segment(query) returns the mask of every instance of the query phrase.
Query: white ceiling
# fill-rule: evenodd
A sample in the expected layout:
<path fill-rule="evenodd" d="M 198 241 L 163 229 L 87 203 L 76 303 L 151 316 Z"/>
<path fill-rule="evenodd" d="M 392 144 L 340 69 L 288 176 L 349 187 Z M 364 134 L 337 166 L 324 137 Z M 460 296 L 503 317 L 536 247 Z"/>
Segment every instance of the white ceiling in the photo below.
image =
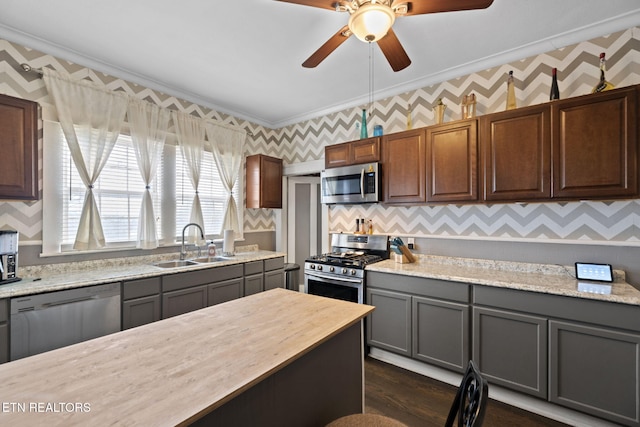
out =
<path fill-rule="evenodd" d="M 300 64 L 346 23 L 349 15 L 328 10 L 269 0 L 112 0 L 99 2 L 83 0 L 0 0 L 0 37 L 91 68 L 272 128 L 276 128 L 365 103 L 369 100 L 369 47 L 352 36 L 315 69 L 304 69 Z M 394 30 L 412 61 L 407 69 L 394 73 L 376 45 L 373 50 L 373 84 L 376 100 L 607 34 L 640 25 L 640 0 L 496 0 L 489 9 L 403 17 L 394 23 Z"/>

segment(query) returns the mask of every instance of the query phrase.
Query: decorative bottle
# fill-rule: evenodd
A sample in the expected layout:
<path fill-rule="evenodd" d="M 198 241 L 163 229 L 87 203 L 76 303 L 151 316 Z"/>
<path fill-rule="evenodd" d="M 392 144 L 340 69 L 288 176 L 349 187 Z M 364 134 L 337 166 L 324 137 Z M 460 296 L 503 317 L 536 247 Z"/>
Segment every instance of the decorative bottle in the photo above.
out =
<path fill-rule="evenodd" d="M 406 130 L 411 130 L 413 126 L 412 123 L 412 115 L 411 104 L 408 104 L 408 108 L 406 122 Z"/>
<path fill-rule="evenodd" d="M 437 125 L 438 124 L 442 124 L 444 121 L 444 116 L 447 106 L 443 103 L 442 98 L 438 98 L 436 106 L 434 108 L 435 116 Z"/>
<path fill-rule="evenodd" d="M 593 88 L 592 93 L 603 92 L 615 88 L 615 86 L 611 83 L 606 80 L 605 77 L 606 66 L 605 61 L 605 54 L 603 51 L 600 55 L 600 80 L 598 84 Z"/>
<path fill-rule="evenodd" d="M 360 131 L 360 139 L 364 139 L 368 138 L 367 126 L 366 111 L 364 108 L 362 111 L 362 115 Z"/>
<path fill-rule="evenodd" d="M 559 90 L 557 79 L 557 68 L 553 68 L 552 71 L 552 81 L 550 93 L 550 100 L 555 100 L 560 99 Z"/>
<path fill-rule="evenodd" d="M 468 114 L 467 118 L 472 118 L 476 117 L 476 106 L 477 102 L 476 100 L 476 96 L 473 92 L 469 95 L 467 113 Z"/>
<path fill-rule="evenodd" d="M 467 119 L 472 118 L 476 116 L 476 98 L 474 92 L 468 95 L 464 95 L 463 100 L 461 106 L 461 115 L 462 119 Z"/>
<path fill-rule="evenodd" d="M 507 91 L 506 110 L 509 110 L 517 108 L 516 101 L 513 71 L 510 69 L 509 74 L 507 81 Z"/>
<path fill-rule="evenodd" d="M 461 117 L 463 120 L 467 118 L 468 118 L 468 111 L 469 99 L 468 95 L 464 95 L 463 98 L 461 105 Z"/>

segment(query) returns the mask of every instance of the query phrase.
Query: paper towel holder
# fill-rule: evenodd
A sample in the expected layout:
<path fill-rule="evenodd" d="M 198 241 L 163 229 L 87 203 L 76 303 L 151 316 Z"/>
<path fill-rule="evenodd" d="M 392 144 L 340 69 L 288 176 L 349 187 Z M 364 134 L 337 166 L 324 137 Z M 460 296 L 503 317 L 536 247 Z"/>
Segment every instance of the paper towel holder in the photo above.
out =
<path fill-rule="evenodd" d="M 224 230 L 223 247 L 223 251 L 222 255 L 226 257 L 230 257 L 235 255 L 234 238 L 234 231 L 228 229 Z"/>

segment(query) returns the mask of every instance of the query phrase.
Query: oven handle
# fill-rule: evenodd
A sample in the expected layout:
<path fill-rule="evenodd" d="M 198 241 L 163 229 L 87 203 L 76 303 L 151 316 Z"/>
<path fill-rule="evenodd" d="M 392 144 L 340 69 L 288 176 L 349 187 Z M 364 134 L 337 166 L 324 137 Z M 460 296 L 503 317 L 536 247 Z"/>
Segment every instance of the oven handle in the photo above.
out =
<path fill-rule="evenodd" d="M 325 275 L 321 273 L 315 272 L 313 273 L 304 273 L 308 276 L 326 281 L 335 282 L 340 282 L 361 283 L 363 279 L 356 278 L 358 279 L 354 279 L 349 277 L 344 277 L 336 278 L 335 276 Z"/>

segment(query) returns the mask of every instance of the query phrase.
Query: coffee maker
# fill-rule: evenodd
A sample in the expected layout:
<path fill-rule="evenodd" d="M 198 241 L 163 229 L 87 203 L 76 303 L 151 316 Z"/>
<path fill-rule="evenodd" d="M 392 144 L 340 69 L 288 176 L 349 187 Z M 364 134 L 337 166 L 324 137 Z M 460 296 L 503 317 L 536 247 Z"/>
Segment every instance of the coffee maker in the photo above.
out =
<path fill-rule="evenodd" d="M 18 231 L 0 230 L 0 285 L 21 280 L 17 275 L 18 267 Z"/>

